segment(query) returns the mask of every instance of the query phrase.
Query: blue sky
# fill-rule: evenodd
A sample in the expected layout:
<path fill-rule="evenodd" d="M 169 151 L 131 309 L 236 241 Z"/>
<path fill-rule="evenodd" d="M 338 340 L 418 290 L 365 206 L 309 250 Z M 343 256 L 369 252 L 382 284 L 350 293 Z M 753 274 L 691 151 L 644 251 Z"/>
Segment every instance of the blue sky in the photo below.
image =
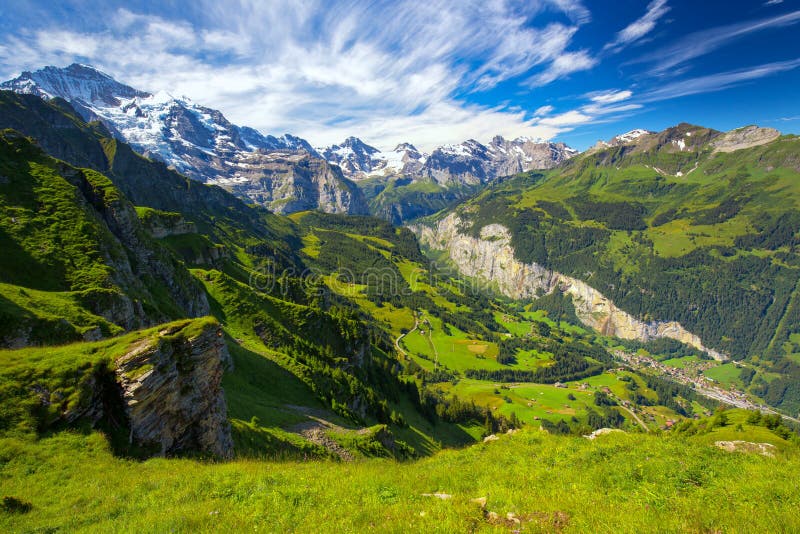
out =
<path fill-rule="evenodd" d="M 0 79 L 47 65 L 64 66 L 76 61 L 91 64 L 136 88 L 188 96 L 200 104 L 222 110 L 231 121 L 274 134 L 289 132 L 325 146 L 353 134 L 384 150 L 406 140 L 424 149 L 474 138 L 486 143 L 495 133 L 510 137 L 526 135 L 564 141 L 581 149 L 635 127 L 656 130 L 685 121 L 725 130 L 753 123 L 799 134 L 800 130 L 800 0 L 624 0 L 606 1 L 547 0 L 373 1 L 293 0 L 159 1 L 14 1 L 0 5 Z"/>

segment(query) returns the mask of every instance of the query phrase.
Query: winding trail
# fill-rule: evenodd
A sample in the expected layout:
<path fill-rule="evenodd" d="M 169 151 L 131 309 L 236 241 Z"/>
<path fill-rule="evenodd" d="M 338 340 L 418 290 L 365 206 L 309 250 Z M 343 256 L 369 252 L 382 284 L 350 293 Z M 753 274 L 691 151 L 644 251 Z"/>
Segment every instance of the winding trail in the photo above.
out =
<path fill-rule="evenodd" d="M 397 350 L 400 353 L 405 357 L 408 357 L 408 353 L 403 349 L 401 347 L 400 343 L 403 337 L 417 330 L 419 325 L 419 320 L 416 314 L 414 314 L 415 323 L 413 328 L 409 331 L 404 333 L 397 337 L 394 343 Z"/>
<path fill-rule="evenodd" d="M 620 402 L 619 406 L 631 414 L 631 415 L 639 424 L 645 431 L 646 432 L 650 432 L 650 430 L 637 414 L 627 407 L 623 405 Z"/>

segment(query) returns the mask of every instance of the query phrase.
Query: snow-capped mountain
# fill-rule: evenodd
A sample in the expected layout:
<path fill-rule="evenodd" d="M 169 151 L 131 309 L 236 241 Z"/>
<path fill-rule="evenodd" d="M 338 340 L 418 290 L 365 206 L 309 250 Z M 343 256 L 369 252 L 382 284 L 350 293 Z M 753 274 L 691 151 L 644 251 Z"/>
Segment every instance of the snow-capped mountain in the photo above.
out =
<path fill-rule="evenodd" d="M 628 132 L 615 136 L 611 141 L 611 143 L 622 144 L 631 142 L 645 135 L 649 135 L 653 133 L 647 130 L 641 129 L 635 129 Z"/>
<path fill-rule="evenodd" d="M 599 140 L 591 150 L 595 150 L 625 145 L 633 143 L 640 139 L 641 137 L 654 134 L 655 133 L 644 129 L 635 129 L 628 132 L 618 135 L 607 141 Z"/>
<path fill-rule="evenodd" d="M 421 153 L 410 143 L 400 143 L 393 151 L 382 152 L 355 137 L 348 137 L 344 142 L 338 145 L 317 149 L 329 162 L 340 166 L 345 176 L 356 181 L 367 178 L 379 176 L 410 175 L 418 173 L 428 156 Z"/>
<path fill-rule="evenodd" d="M 361 140 L 351 136 L 339 145 L 334 145 L 318 150 L 326 160 L 339 166 L 342 170 L 344 174 L 353 179 L 357 179 L 369 175 L 377 165 L 378 161 L 373 161 L 373 157 L 380 152 L 379 150 L 365 143 Z"/>
<path fill-rule="evenodd" d="M 578 151 L 562 143 L 556 143 L 525 137 L 520 137 L 513 140 L 506 140 L 500 136 L 495 136 L 488 147 L 493 156 L 493 171 L 496 176 L 507 176 L 530 170 L 540 170 L 552 168 L 577 155 Z"/>
<path fill-rule="evenodd" d="M 196 180 L 229 188 L 242 197 L 280 212 L 317 208 L 330 212 L 366 213 L 366 205 L 359 190 L 348 182 L 337 168 L 328 165 L 306 140 L 288 134 L 278 137 L 263 134 L 251 128 L 237 126 L 228 121 L 221 112 L 196 104 L 186 97 L 176 97 L 165 92 L 151 93 L 134 89 L 89 66 L 74 64 L 65 68 L 47 67 L 34 72 L 25 72 L 17 78 L 0 84 L 0 88 L 47 98 L 60 97 L 67 101 L 87 120 L 100 120 L 117 137 L 130 144 L 145 156 L 158 159 Z M 318 206 L 310 200 L 318 198 L 331 200 Z"/>
<path fill-rule="evenodd" d="M 346 176 L 354 180 L 380 176 L 384 177 L 399 176 L 430 179 L 443 186 L 456 185 L 474 185 L 488 182 L 498 177 L 511 175 L 533 169 L 549 169 L 579 153 L 564 144 L 526 138 L 507 140 L 497 135 L 488 146 L 473 139 L 459 144 L 442 145 L 429 154 L 422 153 L 409 143 L 402 143 L 392 151 L 382 152 L 354 137 L 347 138 L 342 144 L 317 149 L 329 162 L 339 165 Z"/>

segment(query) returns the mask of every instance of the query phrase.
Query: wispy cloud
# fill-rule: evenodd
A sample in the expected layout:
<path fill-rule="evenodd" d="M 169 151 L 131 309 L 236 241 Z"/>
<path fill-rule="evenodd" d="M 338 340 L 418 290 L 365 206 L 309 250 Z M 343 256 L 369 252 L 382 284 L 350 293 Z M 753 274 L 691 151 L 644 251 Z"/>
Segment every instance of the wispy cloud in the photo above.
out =
<path fill-rule="evenodd" d="M 456 4 L 445 0 L 410 1 L 344 2 L 274 0 L 269 2 L 251 0 L 221 3 L 203 0 L 193 12 L 201 17 L 178 20 L 121 9 L 107 13 L 107 27 L 81 32 L 54 25 L 36 31 L 24 30 L 0 39 L 0 68 L 10 72 L 40 67 L 44 64 L 64 65 L 76 60 L 93 64 L 135 87 L 152 91 L 164 89 L 224 111 L 232 121 L 275 133 L 290 131 L 320 144 L 340 141 L 339 136 L 357 134 L 383 147 L 410 140 L 423 146 L 495 134 L 552 137 L 559 130 L 529 121 L 529 115 L 517 109 L 468 104 L 457 95 L 487 90 L 538 69 L 537 84 L 545 84 L 596 63 L 586 51 L 569 51 L 575 34 L 592 17 L 578 0 L 465 0 Z"/>
<path fill-rule="evenodd" d="M 631 112 L 639 110 L 643 107 L 641 103 L 632 103 L 624 102 L 633 96 L 633 92 L 629 90 L 608 90 L 589 93 L 583 96 L 584 103 L 577 108 L 554 115 L 540 116 L 533 119 L 534 123 L 541 127 L 557 128 L 566 131 L 585 124 L 591 123 L 595 124 L 614 120 Z M 554 111 L 551 107 L 548 112 Z"/>
<path fill-rule="evenodd" d="M 598 60 L 590 55 L 585 49 L 577 52 L 565 52 L 556 57 L 545 71 L 534 76 L 528 79 L 524 84 L 533 87 L 537 87 L 549 84 L 556 80 L 567 76 L 573 73 L 590 69 L 598 63 Z"/>
<path fill-rule="evenodd" d="M 758 66 L 691 78 L 666 84 L 641 95 L 638 101 L 643 102 L 652 102 L 676 98 L 691 95 L 719 91 L 761 78 L 796 69 L 800 66 L 800 58 L 793 60 L 763 64 Z"/>
<path fill-rule="evenodd" d="M 593 102 L 601 104 L 609 104 L 623 101 L 631 98 L 633 94 L 631 90 L 608 90 L 606 91 L 601 91 L 589 93 L 585 96 Z"/>
<path fill-rule="evenodd" d="M 671 8 L 667 4 L 667 0 L 652 0 L 648 6 L 645 15 L 630 24 L 618 33 L 613 41 L 607 44 L 603 49 L 610 50 L 618 50 L 641 39 L 650 33 L 656 26 L 659 19 L 669 12 Z"/>
<path fill-rule="evenodd" d="M 670 72 L 694 59 L 710 53 L 740 38 L 753 33 L 774 28 L 790 26 L 800 22 L 800 11 L 795 11 L 790 13 L 763 19 L 714 28 L 690 34 L 670 45 L 643 56 L 631 63 L 654 63 L 651 74 L 662 75 Z"/>

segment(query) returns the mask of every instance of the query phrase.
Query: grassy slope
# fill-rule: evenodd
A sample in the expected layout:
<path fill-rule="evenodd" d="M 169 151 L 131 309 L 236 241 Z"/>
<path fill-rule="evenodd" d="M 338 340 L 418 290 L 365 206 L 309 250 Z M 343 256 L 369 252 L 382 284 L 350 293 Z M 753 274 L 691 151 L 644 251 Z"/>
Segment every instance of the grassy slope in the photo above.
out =
<path fill-rule="evenodd" d="M 663 133 L 646 148 L 620 147 L 582 155 L 563 167 L 541 174 L 526 174 L 491 187 L 457 210 L 473 224 L 470 231 L 475 232 L 486 223 L 499 222 L 510 227 L 517 256 L 524 261 L 535 261 L 579 278 L 585 278 L 621 307 L 646 320 L 678 320 L 707 344 L 739 358 L 759 357 L 759 376 L 768 380 L 773 367 L 779 367 L 790 382 L 800 374 L 800 367 L 788 367 L 781 361 L 785 356 L 797 362 L 792 335 L 800 333 L 798 232 L 800 199 L 800 140 L 795 136 L 784 136 L 768 144 L 730 153 L 714 153 L 705 143 L 714 133 L 685 124 Z M 794 414 L 800 406 L 800 393 L 785 381 L 773 390 L 753 389 L 772 403 Z M 669 140 L 674 137 L 695 143 L 694 150 L 681 151 Z M 734 383 L 738 377 L 731 375 L 724 380 Z"/>
<path fill-rule="evenodd" d="M 613 433 L 594 440 L 555 437 L 536 431 L 528 431 L 460 451 L 448 451 L 420 461 L 408 463 L 372 459 L 351 464 L 239 461 L 223 464 L 156 459 L 136 463 L 112 457 L 101 435 L 60 434 L 31 445 L 11 439 L 0 440 L 3 492 L 33 504 L 29 514 L 0 514 L 0 528 L 10 532 L 48 530 L 137 532 L 146 531 L 203 532 L 226 530 L 346 532 L 452 532 L 506 530 L 515 524 L 492 524 L 470 498 L 487 497 L 486 509 L 505 517 L 508 512 L 516 514 L 526 532 L 564 532 L 787 532 L 800 530 L 800 498 L 795 485 L 800 458 L 793 447 L 773 458 L 721 451 L 705 444 L 723 434 L 683 439 Z M 453 496 L 444 500 L 421 495 L 438 491 Z"/>
<path fill-rule="evenodd" d="M 631 394 L 616 376 L 606 374 L 571 383 L 568 390 L 545 384 L 511 384 L 507 390 L 494 381 L 469 379 L 463 376 L 467 370 L 533 370 L 554 364 L 552 353 L 538 350 L 517 350 L 515 363 L 502 364 L 497 361 L 499 340 L 512 336 L 523 337 L 537 330 L 540 323 L 549 325 L 553 337 L 568 340 L 584 340 L 590 343 L 606 345 L 614 343 L 592 335 L 585 329 L 564 321 L 558 324 L 549 318 L 548 311 L 530 305 L 523 308 L 503 300 L 492 298 L 484 305 L 467 297 L 468 306 L 454 300 L 453 294 L 471 296 L 469 287 L 439 272 L 432 276 L 425 265 L 402 255 L 386 230 L 373 227 L 374 236 L 362 227 L 360 235 L 352 226 L 338 227 L 335 218 L 300 213 L 291 216 L 304 233 L 303 241 L 309 245 L 303 250 L 312 261 L 320 258 L 320 244 L 331 239 L 330 232 L 337 232 L 367 247 L 358 253 L 365 256 L 373 255 L 376 266 L 383 272 L 393 272 L 408 284 L 408 288 L 426 296 L 429 304 L 457 314 L 468 314 L 472 307 L 489 305 L 497 324 L 491 328 L 509 332 L 464 331 L 437 316 L 432 309 L 406 304 L 394 305 L 388 302 L 379 307 L 367 297 L 368 285 L 345 283 L 333 276 L 323 278 L 334 292 L 351 300 L 395 338 L 406 331 L 399 343 L 407 358 L 400 358 L 407 368 L 412 362 L 428 372 L 445 371 L 454 375 L 455 385 L 448 382 L 433 384 L 434 389 L 473 402 L 479 406 L 489 406 L 498 414 L 509 417 L 513 414 L 524 423 L 539 426 L 539 418 L 554 421 L 586 418 L 587 409 L 598 410 L 594 403 L 594 391 L 609 385 L 620 400 L 631 400 Z M 662 426 L 667 419 L 681 419 L 674 411 L 662 406 L 644 406 L 637 408 L 653 429 Z M 348 259 L 356 255 L 342 249 L 338 267 L 353 272 L 360 272 Z M 635 375 L 625 373 L 641 386 L 639 393 L 655 402 L 658 397 Z M 617 410 L 627 421 L 627 428 L 636 428 L 637 424 L 627 411 Z M 589 384 L 588 391 L 577 390 L 583 381 Z M 349 246 L 347 241 L 337 241 L 338 247 Z M 411 331 L 417 318 L 420 328 Z M 401 284 L 393 282 L 393 287 L 402 290 Z M 576 397 L 575 401 L 568 398 L 571 393 Z"/>
<path fill-rule="evenodd" d="M 94 393 L 93 387 L 100 387 L 95 381 L 105 370 L 114 368 L 115 360 L 122 355 L 132 346 L 146 339 L 156 344 L 161 336 L 160 332 L 168 328 L 174 331 L 169 337 L 193 338 L 210 323 L 217 324 L 211 317 L 192 320 L 185 320 L 100 341 L 44 348 L 34 347 L 17 350 L 0 350 L 0 432 L 5 436 L 11 435 L 32 439 L 61 425 L 68 414 L 79 413 L 84 409 Z M 47 398 L 41 398 L 47 392 Z"/>

